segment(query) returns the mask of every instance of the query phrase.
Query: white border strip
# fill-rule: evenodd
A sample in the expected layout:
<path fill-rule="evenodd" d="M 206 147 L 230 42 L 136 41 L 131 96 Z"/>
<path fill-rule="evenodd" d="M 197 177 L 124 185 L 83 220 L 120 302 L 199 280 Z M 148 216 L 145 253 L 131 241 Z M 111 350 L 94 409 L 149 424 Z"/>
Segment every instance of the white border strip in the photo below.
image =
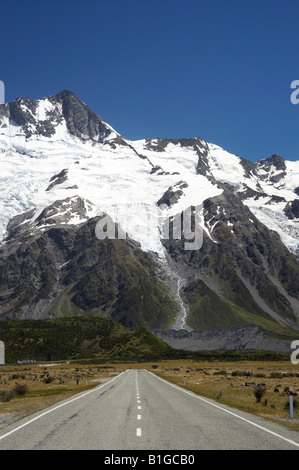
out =
<path fill-rule="evenodd" d="M 0 435 L 0 440 L 1 440 L 17 431 L 31 423 L 48 414 L 62 407 L 83 397 L 100 389 L 109 384 L 122 375 L 125 371 L 124 371 L 107 382 L 88 391 L 87 392 L 79 393 L 78 396 L 60 404 L 40 414 L 34 418 L 33 418 L 7 433 L 1 436 Z"/>
<path fill-rule="evenodd" d="M 146 372 L 148 372 L 155 377 L 169 385 L 179 390 L 210 405 L 227 413 L 235 417 L 264 431 L 293 445 L 297 447 L 299 447 L 299 443 L 298 443 L 283 436 L 279 434 L 249 420 L 241 416 L 218 405 L 213 403 L 207 399 L 195 394 L 165 380 L 149 371 Z"/>

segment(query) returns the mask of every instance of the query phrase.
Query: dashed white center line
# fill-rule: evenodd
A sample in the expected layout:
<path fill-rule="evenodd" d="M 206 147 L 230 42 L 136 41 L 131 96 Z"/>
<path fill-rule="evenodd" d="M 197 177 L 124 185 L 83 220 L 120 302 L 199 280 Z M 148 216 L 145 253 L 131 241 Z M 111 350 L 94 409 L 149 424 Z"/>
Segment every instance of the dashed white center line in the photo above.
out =
<path fill-rule="evenodd" d="M 140 399 L 138 383 L 137 376 L 137 370 L 136 373 L 136 377 L 135 375 L 136 385 L 136 393 L 137 403 L 141 403 Z M 137 428 L 136 431 L 136 436 L 140 437 L 142 435 L 142 431 L 141 428 Z M 137 414 L 137 420 L 141 420 L 141 414 Z M 140 404 L 137 408 L 140 410 L 141 408 Z"/>

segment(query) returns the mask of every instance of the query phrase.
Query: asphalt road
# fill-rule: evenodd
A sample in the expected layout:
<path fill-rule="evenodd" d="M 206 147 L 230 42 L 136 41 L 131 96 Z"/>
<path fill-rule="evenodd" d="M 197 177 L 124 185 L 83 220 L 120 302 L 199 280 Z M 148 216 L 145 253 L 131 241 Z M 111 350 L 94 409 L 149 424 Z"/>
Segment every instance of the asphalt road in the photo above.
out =
<path fill-rule="evenodd" d="M 145 370 L 128 370 L 95 388 L 72 397 L 3 429 L 0 434 L 0 450 L 167 450 L 299 450 L 299 433 L 226 406 L 218 402 L 201 397 L 168 382 Z"/>

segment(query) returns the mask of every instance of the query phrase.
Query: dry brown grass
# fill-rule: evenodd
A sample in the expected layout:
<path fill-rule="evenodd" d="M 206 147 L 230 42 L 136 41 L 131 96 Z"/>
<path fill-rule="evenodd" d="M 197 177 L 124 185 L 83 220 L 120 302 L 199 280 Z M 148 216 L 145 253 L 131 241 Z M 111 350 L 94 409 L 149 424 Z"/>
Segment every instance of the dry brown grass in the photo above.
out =
<path fill-rule="evenodd" d="M 99 385 L 98 379 L 103 379 L 119 371 L 116 366 L 98 365 L 84 366 L 73 364 L 42 364 L 38 365 L 0 366 L 0 428 L 11 422 L 38 411 L 78 393 Z M 1 401 L 1 392 L 7 393 L 13 391 L 17 384 L 25 385 L 27 388 L 27 394 L 20 396 L 16 395 L 8 401 Z"/>
<path fill-rule="evenodd" d="M 288 389 L 291 385 L 294 392 L 299 394 L 299 367 L 288 362 L 201 362 L 180 360 L 182 361 L 167 361 L 157 362 L 158 370 L 154 371 L 152 367 L 153 363 L 145 363 L 86 365 L 73 364 L 0 366 L 0 390 L 12 390 L 17 383 L 27 385 L 29 391 L 23 396 L 16 396 L 7 402 L 0 402 L 0 427 L 7 423 L 7 419 L 17 419 L 35 412 L 77 393 L 93 387 L 99 384 L 95 379 L 103 379 L 127 369 L 147 369 L 156 373 L 166 379 L 198 394 L 215 400 L 219 403 L 225 404 L 279 423 L 299 432 L 299 414 L 294 413 L 295 420 L 289 420 L 289 411 L 285 409 L 285 403 L 289 400 Z M 258 404 L 253 392 L 253 386 L 245 383 L 266 383 L 266 393 Z M 246 377 L 245 373 L 251 374 Z M 216 397 L 221 393 L 221 397 Z"/>

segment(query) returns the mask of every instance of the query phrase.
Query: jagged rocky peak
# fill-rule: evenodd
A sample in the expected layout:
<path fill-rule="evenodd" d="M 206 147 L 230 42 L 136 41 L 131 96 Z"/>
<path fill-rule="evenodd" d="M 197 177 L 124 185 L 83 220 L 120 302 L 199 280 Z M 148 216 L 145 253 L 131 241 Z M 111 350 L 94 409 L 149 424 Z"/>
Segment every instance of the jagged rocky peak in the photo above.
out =
<path fill-rule="evenodd" d="M 94 206 L 89 200 L 85 200 L 78 196 L 74 196 L 62 200 L 58 200 L 48 206 L 41 211 L 35 210 L 34 209 L 18 215 L 12 218 L 9 222 L 7 228 L 7 235 L 5 239 L 6 242 L 12 241 L 21 237 L 22 238 L 24 234 L 28 235 L 29 233 L 34 234 L 36 230 L 48 228 L 52 226 L 70 225 L 83 223 L 89 219 L 89 215 Z"/>
<path fill-rule="evenodd" d="M 169 187 L 162 197 L 161 197 L 157 203 L 158 206 L 167 205 L 165 206 L 171 207 L 175 204 L 177 203 L 180 198 L 184 193 L 184 189 L 188 187 L 188 184 L 184 181 L 180 181 L 173 186 Z"/>
<path fill-rule="evenodd" d="M 162 152 L 166 151 L 169 145 L 180 147 L 183 149 L 190 150 L 198 155 L 198 160 L 196 168 L 196 172 L 210 178 L 211 176 L 209 167 L 208 156 L 209 149 L 208 147 L 208 143 L 199 137 L 192 137 L 188 138 L 179 138 L 175 139 L 165 138 L 145 139 L 145 149 L 157 152 Z M 159 170 L 161 168 L 157 168 L 155 171 Z"/>
<path fill-rule="evenodd" d="M 213 226 L 220 223 L 225 224 L 233 229 L 234 225 L 244 227 L 247 232 L 255 229 L 256 217 L 252 214 L 247 206 L 241 203 L 240 199 L 232 192 L 229 189 L 225 188 L 221 194 L 213 198 L 206 199 L 203 204 L 204 210 L 205 220 L 208 221 L 209 226 Z"/>
<path fill-rule="evenodd" d="M 11 241 L 17 240 L 20 235 L 26 231 L 31 223 L 35 213 L 35 209 L 31 209 L 31 210 L 25 212 L 17 215 L 10 219 L 7 226 L 6 235 L 4 239 L 5 242 L 8 243 Z"/>
<path fill-rule="evenodd" d="M 284 158 L 278 154 L 274 154 L 266 159 L 261 160 L 256 163 L 256 167 L 258 174 L 261 179 L 269 179 L 273 183 L 279 182 L 286 174 L 286 164 Z"/>
<path fill-rule="evenodd" d="M 0 126 L 3 130 L 9 128 L 9 133 L 14 134 L 13 128 L 20 127 L 27 140 L 33 135 L 39 135 L 50 138 L 55 134 L 57 126 L 62 123 L 63 119 L 59 107 L 52 105 L 48 99 L 37 100 L 21 97 L 6 104 L 0 105 Z"/>
<path fill-rule="evenodd" d="M 173 139 L 169 138 L 162 138 L 146 139 L 145 144 L 146 148 L 152 150 L 159 152 L 163 152 L 169 144 L 178 145 L 184 148 L 189 147 L 193 147 L 205 148 L 207 144 L 205 141 L 198 137 L 192 137 L 190 138 Z"/>
<path fill-rule="evenodd" d="M 294 201 L 288 202 L 284 210 L 284 211 L 289 219 L 299 219 L 299 199 L 295 199 Z"/>
<path fill-rule="evenodd" d="M 39 135 L 50 138 L 55 135 L 59 125 L 64 124 L 68 132 L 82 141 L 90 140 L 94 142 L 102 142 L 105 138 L 113 136 L 115 139 L 119 136 L 101 117 L 97 115 L 81 100 L 71 91 L 65 90 L 58 93 L 54 96 L 50 96 L 37 100 L 30 98 L 21 97 L 4 105 L 0 105 L 0 127 L 17 126 L 21 127 L 27 139 L 35 135 Z"/>
<path fill-rule="evenodd" d="M 88 216 L 88 207 L 91 211 L 92 207 L 92 202 L 83 200 L 79 195 L 74 197 L 70 197 L 63 200 L 59 200 L 47 207 L 40 213 L 36 219 L 36 223 L 37 227 L 41 226 L 50 225 L 65 224 L 69 224 L 86 221 L 89 217 Z"/>
<path fill-rule="evenodd" d="M 285 170 L 286 168 L 285 161 L 283 157 L 281 155 L 277 154 L 274 154 L 269 157 L 265 159 L 259 161 L 258 163 L 262 163 L 264 167 L 268 166 L 268 167 L 272 166 L 272 165 L 276 167 L 277 170 Z"/>
<path fill-rule="evenodd" d="M 100 116 L 96 115 L 92 110 L 71 91 L 65 90 L 55 95 L 54 100 L 61 103 L 63 115 L 67 125 L 69 132 L 84 141 L 85 140 L 101 141 L 110 135 L 114 131 L 105 123 Z"/>

